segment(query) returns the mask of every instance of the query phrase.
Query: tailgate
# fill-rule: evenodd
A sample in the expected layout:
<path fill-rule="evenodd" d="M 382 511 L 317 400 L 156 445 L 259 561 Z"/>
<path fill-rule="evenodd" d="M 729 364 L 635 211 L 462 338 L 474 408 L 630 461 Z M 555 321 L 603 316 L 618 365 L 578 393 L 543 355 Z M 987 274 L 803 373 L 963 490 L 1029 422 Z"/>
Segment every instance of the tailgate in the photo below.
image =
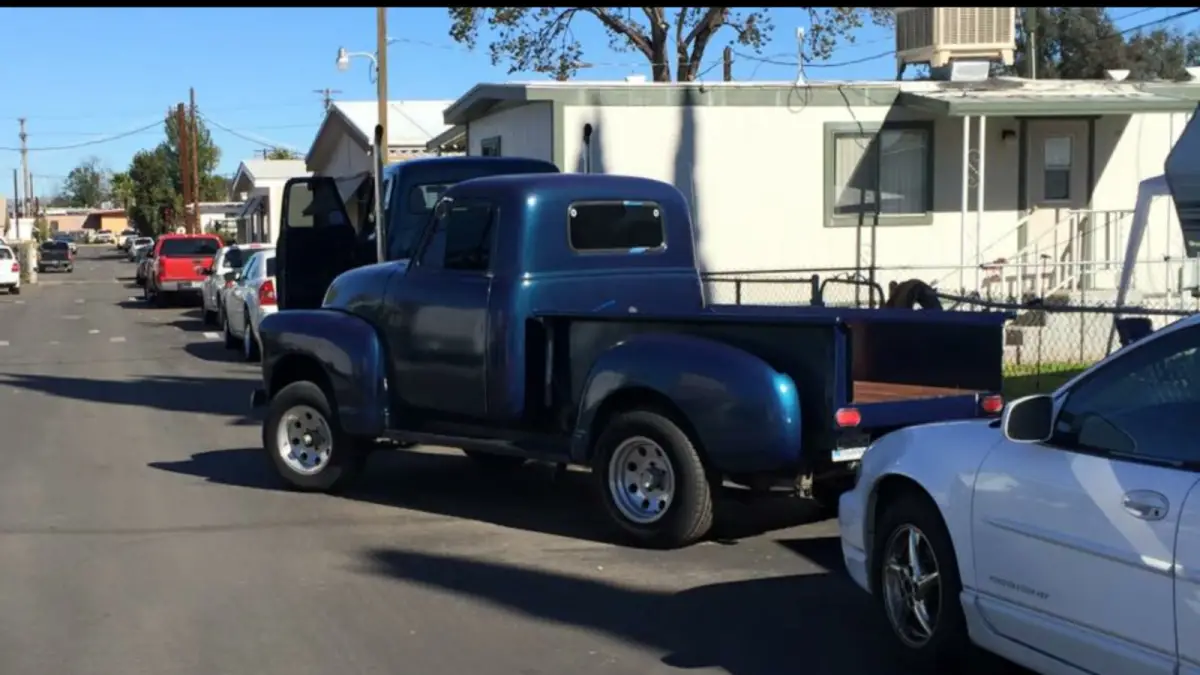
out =
<path fill-rule="evenodd" d="M 202 281 L 204 277 L 196 270 L 208 267 L 212 264 L 212 257 L 189 257 L 161 257 L 161 279 Z"/>

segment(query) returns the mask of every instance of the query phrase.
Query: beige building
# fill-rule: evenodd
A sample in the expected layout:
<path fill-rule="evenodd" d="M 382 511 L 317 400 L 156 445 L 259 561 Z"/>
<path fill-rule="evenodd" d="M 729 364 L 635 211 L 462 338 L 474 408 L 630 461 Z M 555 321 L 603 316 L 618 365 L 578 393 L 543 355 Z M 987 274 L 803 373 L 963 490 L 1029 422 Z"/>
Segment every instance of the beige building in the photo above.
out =
<path fill-rule="evenodd" d="M 306 168 L 315 175 L 348 178 L 370 173 L 374 131 L 378 118 L 378 109 L 375 101 L 335 101 L 331 105 L 305 159 Z M 444 100 L 416 100 L 412 101 L 391 101 L 388 105 L 388 129 L 389 163 L 432 154 L 425 148 L 430 141 L 450 128 L 443 120 L 443 110 L 453 102 Z"/>
<path fill-rule="evenodd" d="M 310 175 L 303 160 L 252 159 L 241 162 L 231 184 L 231 194 L 242 203 L 241 208 L 235 216 L 237 223 L 237 241 L 242 242 L 273 242 L 277 239 L 283 195 L 283 189 L 288 179 Z"/>
<path fill-rule="evenodd" d="M 800 276 L 799 270 L 821 271 L 822 276 L 874 269 L 879 282 L 919 277 L 948 288 L 1007 294 L 1018 288 L 1048 290 L 1114 289 L 1139 181 L 1162 173 L 1165 157 L 1200 101 L 1200 84 L 1040 81 L 1001 78 L 971 85 L 944 82 L 740 83 L 661 84 L 640 82 L 480 84 L 445 110 L 446 131 L 427 145 L 432 153 L 445 141 L 463 142 L 469 154 L 535 157 L 552 161 L 565 171 L 591 171 L 646 176 L 674 183 L 690 200 L 697 225 L 699 262 L 709 272 L 738 272 L 740 278 Z M 1178 293 L 1185 278 L 1182 241 L 1170 204 L 1160 204 L 1140 256 L 1156 268 L 1138 274 L 1134 282 L 1143 294 Z M 712 284 L 717 300 L 781 301 L 779 284 Z"/>

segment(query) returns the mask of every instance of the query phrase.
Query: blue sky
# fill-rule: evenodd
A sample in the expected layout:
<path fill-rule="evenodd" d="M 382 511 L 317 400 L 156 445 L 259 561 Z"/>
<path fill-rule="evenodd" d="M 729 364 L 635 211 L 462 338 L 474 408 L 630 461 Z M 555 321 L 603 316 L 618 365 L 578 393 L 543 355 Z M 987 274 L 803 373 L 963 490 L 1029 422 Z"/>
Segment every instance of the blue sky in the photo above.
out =
<path fill-rule="evenodd" d="M 40 9 L 0 8 L 0 83 L 0 194 L 9 194 L 12 169 L 19 166 L 19 154 L 6 149 L 19 145 L 17 117 L 26 116 L 30 149 L 102 141 L 82 148 L 30 151 L 30 165 L 38 195 L 52 194 L 63 177 L 84 158 L 95 156 L 111 169 L 122 170 L 136 151 L 156 145 L 163 135 L 159 127 L 106 142 L 107 138 L 160 121 L 169 106 L 186 100 L 189 87 L 195 87 L 200 109 L 216 123 L 245 135 L 307 151 L 324 113 L 317 89 L 341 89 L 335 98 L 361 101 L 375 98 L 366 61 L 357 60 L 345 74 L 334 69 L 334 56 L 339 45 L 353 51 L 374 51 L 374 8 Z M 389 50 L 390 99 L 454 99 L 478 82 L 545 78 L 539 75 L 506 73 L 506 68 L 490 66 L 484 39 L 474 54 L 450 41 L 445 8 L 393 9 L 389 11 L 389 35 L 402 40 Z M 585 46 L 584 60 L 596 66 L 580 73 L 580 79 L 613 79 L 649 70 L 636 54 L 611 52 L 599 28 L 591 20 L 576 23 L 576 34 Z M 777 27 L 771 44 L 762 53 L 767 58 L 794 62 L 796 27 L 804 24 L 801 10 L 771 9 Z M 810 79 L 892 79 L 895 61 L 884 56 L 857 64 L 808 70 Z M 830 61 L 841 63 L 886 53 L 892 48 L 891 35 L 873 27 L 859 31 L 856 44 L 841 47 Z M 230 174 L 261 145 L 210 125 L 223 154 L 219 172 Z M 736 59 L 734 73 L 736 80 L 789 80 L 795 77 L 795 67 Z M 1137 25 L 1179 11 L 1171 7 L 1113 10 L 1122 28 Z M 718 60 L 727 36 L 722 34 L 710 48 L 706 63 Z M 718 65 L 705 77 L 720 78 Z"/>

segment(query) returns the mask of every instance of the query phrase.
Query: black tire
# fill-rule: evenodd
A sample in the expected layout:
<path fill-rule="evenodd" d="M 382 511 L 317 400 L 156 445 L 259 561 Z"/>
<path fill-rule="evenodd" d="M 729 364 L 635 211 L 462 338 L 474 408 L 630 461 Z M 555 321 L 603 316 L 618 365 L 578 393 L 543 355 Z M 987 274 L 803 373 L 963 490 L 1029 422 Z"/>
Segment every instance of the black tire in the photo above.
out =
<path fill-rule="evenodd" d="M 463 453 L 482 469 L 489 471 L 506 471 L 516 469 L 522 466 L 527 462 L 526 458 L 520 457 L 468 450 L 463 449 Z"/>
<path fill-rule="evenodd" d="M 171 304 L 170 301 L 170 297 L 167 292 L 165 292 L 160 289 L 153 294 L 153 300 L 156 307 L 164 308 Z"/>
<path fill-rule="evenodd" d="M 707 534 L 713 523 L 713 496 L 705 465 L 687 434 L 668 416 L 653 410 L 634 410 L 616 415 L 605 427 L 594 447 L 592 473 L 604 512 L 618 534 L 632 543 L 649 548 L 679 548 L 695 543 Z M 675 478 L 675 493 L 662 516 L 656 521 L 646 524 L 635 522 L 622 513 L 610 488 L 610 465 L 614 454 L 625 441 L 638 436 L 647 438 L 657 444 L 671 464 Z"/>
<path fill-rule="evenodd" d="M 143 299 L 146 303 L 151 303 L 153 300 L 153 295 L 150 288 L 148 283 L 144 283 L 142 287 L 142 291 Z"/>
<path fill-rule="evenodd" d="M 244 332 L 242 342 L 242 355 L 245 361 L 250 362 L 256 361 L 259 357 L 259 351 L 257 342 L 254 335 L 248 311 L 244 316 Z"/>
<path fill-rule="evenodd" d="M 952 541 L 937 506 L 926 496 L 909 492 L 879 506 L 881 515 L 876 527 L 876 537 L 872 547 L 871 572 L 872 592 L 900 650 L 904 659 L 924 672 L 933 672 L 945 668 L 952 671 L 962 664 L 970 649 L 970 642 L 960 597 L 962 586 Z M 920 531 L 928 542 L 936 562 L 939 582 L 938 593 L 938 610 L 932 637 L 920 645 L 914 644 L 904 638 L 890 617 L 884 590 L 883 571 L 887 556 L 887 544 L 897 533 L 910 526 Z"/>
<path fill-rule="evenodd" d="M 21 287 L 19 286 L 14 286 L 9 288 L 9 293 L 12 295 L 19 295 L 21 291 Z"/>
<path fill-rule="evenodd" d="M 309 381 L 292 382 L 278 392 L 270 401 L 262 429 L 263 447 L 269 455 L 277 473 L 289 487 L 302 491 L 334 493 L 343 490 L 351 484 L 361 471 L 367 454 L 361 441 L 347 434 L 341 429 L 328 397 L 321 387 Z M 328 460 L 319 471 L 309 474 L 296 471 L 282 457 L 278 435 L 279 427 L 288 411 L 298 406 L 307 406 L 323 416 L 333 436 Z"/>
<path fill-rule="evenodd" d="M 238 348 L 240 345 L 236 338 L 233 335 L 230 330 L 227 314 L 222 309 L 221 317 L 224 341 L 224 345 L 226 349 L 231 350 Z"/>
<path fill-rule="evenodd" d="M 66 270 L 67 273 L 73 273 L 74 270 L 73 266 L 69 266 Z"/>
<path fill-rule="evenodd" d="M 202 320 L 204 324 L 210 326 L 215 324 L 217 319 L 217 315 L 215 311 L 204 309 L 202 311 L 203 313 Z"/>

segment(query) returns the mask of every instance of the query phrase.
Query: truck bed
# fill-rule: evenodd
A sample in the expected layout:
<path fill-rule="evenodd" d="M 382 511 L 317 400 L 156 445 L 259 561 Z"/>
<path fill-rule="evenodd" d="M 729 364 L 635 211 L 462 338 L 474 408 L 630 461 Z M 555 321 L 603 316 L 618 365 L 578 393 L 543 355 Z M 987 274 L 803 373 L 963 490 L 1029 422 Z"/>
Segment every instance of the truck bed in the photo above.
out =
<path fill-rule="evenodd" d="M 977 390 L 947 387 L 891 383 L 856 380 L 853 384 L 853 392 L 852 403 L 863 404 L 887 402 L 920 398 L 928 398 L 976 394 Z"/>

